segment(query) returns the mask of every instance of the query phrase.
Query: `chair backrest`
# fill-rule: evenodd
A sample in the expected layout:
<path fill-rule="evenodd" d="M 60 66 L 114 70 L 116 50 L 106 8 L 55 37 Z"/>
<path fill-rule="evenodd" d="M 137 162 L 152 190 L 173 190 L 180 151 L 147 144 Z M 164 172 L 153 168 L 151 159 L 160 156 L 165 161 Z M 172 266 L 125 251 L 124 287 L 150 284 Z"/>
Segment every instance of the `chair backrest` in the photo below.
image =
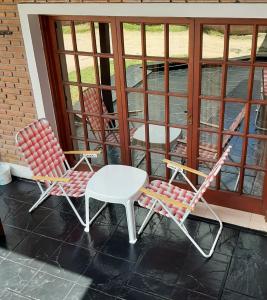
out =
<path fill-rule="evenodd" d="M 90 115 L 89 114 L 87 118 L 90 124 L 91 128 L 96 136 L 100 136 L 101 134 L 101 120 L 100 115 L 104 114 L 108 114 L 107 108 L 102 100 L 103 99 L 99 99 L 98 93 L 96 88 L 90 87 L 83 91 L 83 97 L 85 113 L 92 114 L 96 114 L 100 116 L 98 117 Z M 109 128 L 109 121 L 106 119 L 104 119 L 104 128 L 107 129 Z M 100 100 L 102 104 L 102 110 L 101 112 L 100 104 Z"/>
<path fill-rule="evenodd" d="M 202 184 L 199 189 L 196 193 L 192 204 L 195 205 L 200 199 L 208 188 L 219 172 L 221 168 L 228 156 L 230 151 L 231 151 L 232 146 L 228 146 L 220 158 L 214 166 L 213 168 Z"/>
<path fill-rule="evenodd" d="M 33 122 L 24 128 L 19 131 L 16 136 L 16 143 L 20 150 L 23 154 L 25 159 L 32 171 L 34 175 L 57 177 L 61 177 L 66 171 L 66 158 L 55 136 L 49 123 L 46 119 L 40 119 Z"/>

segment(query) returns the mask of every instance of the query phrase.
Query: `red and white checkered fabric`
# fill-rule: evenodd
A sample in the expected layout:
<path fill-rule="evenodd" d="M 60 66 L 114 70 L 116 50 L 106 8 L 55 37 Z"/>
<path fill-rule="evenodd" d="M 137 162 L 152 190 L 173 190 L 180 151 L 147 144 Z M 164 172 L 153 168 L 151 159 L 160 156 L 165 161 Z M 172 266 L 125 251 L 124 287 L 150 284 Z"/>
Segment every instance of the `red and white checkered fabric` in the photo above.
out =
<path fill-rule="evenodd" d="M 64 164 L 66 160 L 65 156 L 53 132 L 51 127 L 46 119 L 41 119 L 31 123 L 23 129 L 18 132 L 17 137 L 17 144 L 20 150 L 24 155 L 25 159 L 32 171 L 34 175 L 57 177 L 61 177 L 66 171 L 66 168 Z"/>
<path fill-rule="evenodd" d="M 86 187 L 90 179 L 94 174 L 94 172 L 77 171 L 69 170 L 66 175 L 65 178 L 70 178 L 70 181 L 67 183 L 60 183 L 69 197 L 80 197 L 84 196 Z M 62 191 L 58 185 L 57 185 L 51 190 L 50 194 L 53 195 L 59 196 L 63 196 L 63 192 Z"/>
<path fill-rule="evenodd" d="M 151 190 L 162 195 L 169 197 L 178 202 L 186 204 L 193 207 L 192 201 L 195 193 L 178 187 L 163 181 L 157 180 L 153 180 L 146 188 Z M 173 216 L 179 221 L 182 219 L 187 209 L 177 207 L 171 204 L 165 204 L 170 210 Z M 142 193 L 138 201 L 139 205 L 146 208 L 150 209 L 154 203 L 154 199 Z M 158 213 L 168 217 L 170 217 L 168 213 L 161 204 L 157 203 L 153 210 Z"/>
<path fill-rule="evenodd" d="M 120 143 L 120 139 L 119 132 L 108 132 L 107 136 L 106 137 L 106 141 L 112 143 Z M 130 140 L 131 142 L 134 134 L 134 132 L 138 129 L 136 128 L 131 128 L 130 131 Z"/>

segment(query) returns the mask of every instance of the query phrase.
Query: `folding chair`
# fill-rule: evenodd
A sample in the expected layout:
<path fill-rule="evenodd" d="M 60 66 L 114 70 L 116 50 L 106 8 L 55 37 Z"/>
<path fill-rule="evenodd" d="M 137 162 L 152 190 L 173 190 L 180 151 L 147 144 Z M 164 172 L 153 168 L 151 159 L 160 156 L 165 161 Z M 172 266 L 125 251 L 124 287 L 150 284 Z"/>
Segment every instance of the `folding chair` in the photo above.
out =
<path fill-rule="evenodd" d="M 99 102 L 99 97 L 96 88 L 91 87 L 83 91 L 83 95 L 84 107 L 85 113 L 91 114 L 87 118 L 88 122 L 93 134 L 97 140 L 101 140 L 101 122 L 100 117 L 94 115 L 113 115 L 117 113 L 109 113 L 103 101 L 101 99 L 102 107 L 102 111 Z M 107 142 L 115 143 L 119 143 L 119 128 L 113 125 L 108 119 L 103 120 L 104 124 L 105 138 Z M 130 140 L 132 140 L 134 133 L 138 128 L 130 128 Z M 136 110 L 134 111 L 129 111 L 128 114 L 136 114 L 142 110 Z"/>
<path fill-rule="evenodd" d="M 140 235 L 154 213 L 156 212 L 172 219 L 185 234 L 198 250 L 204 257 L 211 257 L 214 251 L 217 242 L 223 227 L 222 222 L 203 197 L 203 195 L 220 170 L 226 159 L 232 147 L 228 146 L 226 150 L 208 175 L 201 172 L 172 161 L 165 159 L 164 161 L 170 169 L 174 171 L 173 175 L 168 183 L 163 181 L 157 180 L 152 181 L 147 187 L 141 189 L 142 194 L 138 200 L 139 205 L 145 208 L 150 209 L 138 233 Z M 204 203 L 219 223 L 219 229 L 209 252 L 210 253 L 205 253 L 191 236 L 186 228 L 184 224 L 185 220 L 200 200 Z M 205 178 L 205 179 L 198 190 L 187 177 L 183 170 L 194 173 Z M 172 181 L 174 180 L 178 173 L 180 173 L 191 187 L 193 191 L 182 189 L 176 186 L 172 185 Z"/>
<path fill-rule="evenodd" d="M 31 212 L 41 204 L 46 199 L 51 195 L 60 196 L 65 196 L 68 202 L 82 225 L 85 226 L 85 231 L 89 232 L 89 226 L 105 207 L 107 204 L 105 203 L 96 214 L 89 223 L 89 203 L 85 203 L 86 220 L 84 222 L 72 202 L 70 197 L 78 198 L 84 196 L 86 187 L 88 182 L 94 173 L 88 158 L 98 157 L 97 156 L 101 151 L 71 151 L 63 152 L 47 120 L 43 118 L 35 121 L 19 131 L 16 136 L 16 143 L 33 173 L 32 179 L 36 180 L 38 186 L 41 192 L 40 196 L 36 203 L 30 208 L 29 212 Z M 75 166 L 71 168 L 64 154 L 81 155 L 80 159 Z M 84 160 L 91 171 L 74 171 Z"/>

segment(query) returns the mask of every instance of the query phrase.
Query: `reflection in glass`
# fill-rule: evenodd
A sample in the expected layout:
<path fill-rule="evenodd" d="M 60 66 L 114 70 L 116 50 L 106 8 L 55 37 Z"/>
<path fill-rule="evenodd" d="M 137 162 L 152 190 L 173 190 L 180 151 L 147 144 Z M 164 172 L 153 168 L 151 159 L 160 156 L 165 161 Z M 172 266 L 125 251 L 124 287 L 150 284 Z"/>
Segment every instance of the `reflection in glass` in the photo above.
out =
<path fill-rule="evenodd" d="M 146 55 L 149 56 L 153 56 L 164 57 L 164 40 L 165 42 L 164 35 L 164 26 L 163 24 L 160 24 L 156 25 L 145 25 L 146 48 Z"/>
<path fill-rule="evenodd" d="M 123 28 L 124 48 L 124 53 L 130 55 L 142 55 L 141 38 L 141 26 L 140 24 L 128 23 L 123 23 Z"/>
<path fill-rule="evenodd" d="M 174 153 L 178 155 L 183 158 L 184 162 L 187 155 L 187 130 L 185 129 L 181 129 L 180 133 L 176 140 L 174 139 L 172 139 L 172 142 L 170 146 L 170 152 Z M 171 138 L 170 139 L 171 141 Z"/>
<path fill-rule="evenodd" d="M 263 189 L 264 185 L 264 181 L 265 173 L 261 171 L 258 171 L 249 169 L 245 169 L 245 173 L 243 187 L 243 193 L 249 195 L 255 196 L 258 197 L 262 197 Z"/>
<path fill-rule="evenodd" d="M 223 59 L 224 47 L 224 25 L 203 25 L 202 46 L 202 58 L 205 59 Z"/>
<path fill-rule="evenodd" d="M 113 53 L 112 44 L 112 38 L 110 24 L 108 23 L 100 23 L 96 22 L 94 23 L 95 33 L 96 45 L 97 49 L 97 53 Z"/>
<path fill-rule="evenodd" d="M 71 136 L 76 138 L 80 138 L 84 139 L 84 135 L 82 119 L 79 115 L 71 113 L 69 113 L 69 121 L 71 132 Z"/>
<path fill-rule="evenodd" d="M 89 56 L 80 56 L 78 57 L 79 61 L 80 71 L 81 78 L 81 82 L 84 83 L 89 83 L 94 84 L 96 83 L 96 79 L 95 70 L 94 61 L 93 57 Z"/>
<path fill-rule="evenodd" d="M 120 147 L 118 147 L 111 145 L 107 145 L 107 154 L 108 164 L 121 164 L 121 151 Z"/>
<path fill-rule="evenodd" d="M 146 156 L 145 151 L 142 151 L 133 149 L 132 148 L 131 153 L 132 166 L 146 171 Z"/>
<path fill-rule="evenodd" d="M 230 154 L 228 156 L 227 161 L 238 163 L 242 162 L 241 161 L 242 156 L 243 138 L 239 136 L 235 136 L 228 134 L 230 135 L 223 135 L 223 150 L 221 151 L 225 150 L 228 145 L 231 145 L 232 147 Z"/>
<path fill-rule="evenodd" d="M 91 27 L 89 22 L 85 22 L 77 21 L 79 22 L 75 22 L 75 29 L 76 37 L 77 49 L 78 51 L 89 52 L 93 52 L 92 46 Z"/>
<path fill-rule="evenodd" d="M 188 66 L 187 64 L 177 63 L 169 63 L 169 91 L 172 92 L 177 92 L 186 94 L 188 90 Z M 164 81 L 164 79 L 161 80 Z"/>
<path fill-rule="evenodd" d="M 88 115 L 86 118 L 87 124 L 86 122 L 87 126 L 88 138 L 92 140 L 101 141 L 103 140 L 102 133 L 101 128 L 102 130 L 102 121 L 100 117 Z"/>
<path fill-rule="evenodd" d="M 219 101 L 215 101 L 202 99 L 201 102 L 201 106 L 200 123 L 200 127 L 205 127 L 213 129 L 218 129 L 219 125 L 219 117 L 221 104 Z"/>
<path fill-rule="evenodd" d="M 169 123 L 171 124 L 186 125 L 187 123 L 187 99 L 183 98 L 171 97 L 169 97 Z"/>
<path fill-rule="evenodd" d="M 160 95 L 155 95 L 149 94 L 148 97 L 148 110 L 149 120 L 165 122 L 165 97 Z"/>
<path fill-rule="evenodd" d="M 115 77 L 114 62 L 113 58 L 108 58 L 98 57 L 99 76 L 101 86 L 102 85 L 110 85 L 115 86 Z"/>
<path fill-rule="evenodd" d="M 251 105 L 250 113 L 249 128 L 249 133 L 254 134 L 266 135 L 267 133 L 267 103 L 266 105 L 260 104 L 253 104 L 255 105 Z"/>
<path fill-rule="evenodd" d="M 103 151 L 101 151 L 100 154 L 98 154 L 96 158 L 91 158 L 91 161 L 92 165 L 96 165 L 103 166 L 104 164 L 104 160 Z M 89 149 L 92 150 L 97 150 L 102 149 L 102 145 L 97 143 L 94 143 L 90 142 L 89 145 Z"/>
<path fill-rule="evenodd" d="M 141 123 L 133 122 L 129 122 L 128 125 L 128 131 L 130 134 L 130 143 L 131 145 L 140 147 L 145 148 L 146 146 L 146 139 L 145 128 L 145 124 Z"/>
<path fill-rule="evenodd" d="M 246 164 L 251 165 L 260 166 L 258 167 L 266 168 L 267 152 L 267 141 L 265 140 L 256 139 L 252 138 L 249 138 L 248 141 L 247 149 Z"/>
<path fill-rule="evenodd" d="M 211 162 L 199 162 L 198 166 L 198 170 L 202 172 L 207 175 L 209 174 L 214 166 L 215 165 Z M 199 186 L 204 182 L 205 178 L 199 175 L 197 181 Z M 213 180 L 210 185 L 209 188 L 210 189 L 215 189 L 216 185 L 216 180 Z"/>
<path fill-rule="evenodd" d="M 221 94 L 221 84 L 222 70 L 221 66 L 212 65 L 208 65 L 204 64 L 202 67 L 201 88 L 201 94 L 205 96 L 220 96 Z"/>
<path fill-rule="evenodd" d="M 199 154 L 200 158 L 204 160 L 207 159 L 212 160 L 210 159 L 215 159 L 217 158 L 217 154 L 218 134 L 214 133 L 206 132 L 200 132 L 199 143 Z"/>
<path fill-rule="evenodd" d="M 81 111 L 81 109 L 79 99 L 79 88 L 76 86 L 69 85 L 65 85 L 64 88 L 65 97 L 66 105 L 67 109 L 70 110 Z"/>
<path fill-rule="evenodd" d="M 256 57 L 256 61 L 258 61 L 267 62 L 267 26 L 258 26 L 258 31 Z"/>
<path fill-rule="evenodd" d="M 126 83 L 127 87 L 135 87 L 142 88 L 143 86 L 143 75 L 142 62 L 141 60 L 125 59 L 125 67 L 126 79 Z M 151 72 L 150 70 L 149 74 Z"/>
<path fill-rule="evenodd" d="M 266 74 L 267 76 L 267 68 L 259 67 L 255 67 L 254 71 L 253 90 L 252 99 L 255 100 L 260 100 L 267 99 L 267 77 L 266 75 L 266 79 L 264 79 L 264 74 Z M 265 82 L 265 87 L 264 85 Z"/>
<path fill-rule="evenodd" d="M 143 119 L 144 117 L 144 95 L 145 94 L 132 92 L 127 94 L 128 104 L 128 117 L 130 118 L 134 118 Z"/>
<path fill-rule="evenodd" d="M 220 189 L 223 190 L 235 192 L 238 190 L 239 183 L 240 177 L 240 168 L 232 166 L 229 166 L 223 165 L 221 171 Z"/>
<path fill-rule="evenodd" d="M 244 127 L 245 109 L 245 105 L 241 103 L 225 102 L 224 121 L 224 130 L 233 131 L 243 132 Z"/>
<path fill-rule="evenodd" d="M 58 49 L 63 50 L 73 51 L 73 47 L 71 31 L 71 22 L 69 21 L 56 21 L 56 25 L 57 41 Z"/>
<path fill-rule="evenodd" d="M 76 67 L 75 64 L 74 55 L 68 55 L 60 54 L 61 71 L 63 80 L 64 81 L 78 82 L 77 81 Z"/>
<path fill-rule="evenodd" d="M 150 153 L 151 165 L 151 175 L 154 176 L 161 177 L 165 178 L 166 176 L 166 164 L 161 161 L 166 157 L 162 154 L 156 153 Z"/>
<path fill-rule="evenodd" d="M 247 100 L 248 96 L 248 85 L 249 71 L 249 67 L 243 66 L 228 66 L 227 76 L 226 95 L 227 98 L 237 98 L 245 100 Z"/>
<path fill-rule="evenodd" d="M 164 62 L 159 62 L 147 61 L 147 72 L 148 70 L 147 82 L 148 90 L 152 90 L 163 91 L 165 90 L 164 79 L 165 74 Z"/>
<path fill-rule="evenodd" d="M 230 25 L 229 46 L 229 51 L 228 58 L 231 60 L 249 60 L 251 59 L 252 37 L 253 27 L 249 25 Z"/>
<path fill-rule="evenodd" d="M 188 58 L 189 42 L 189 26 L 187 25 L 169 25 L 169 57 L 182 58 Z"/>

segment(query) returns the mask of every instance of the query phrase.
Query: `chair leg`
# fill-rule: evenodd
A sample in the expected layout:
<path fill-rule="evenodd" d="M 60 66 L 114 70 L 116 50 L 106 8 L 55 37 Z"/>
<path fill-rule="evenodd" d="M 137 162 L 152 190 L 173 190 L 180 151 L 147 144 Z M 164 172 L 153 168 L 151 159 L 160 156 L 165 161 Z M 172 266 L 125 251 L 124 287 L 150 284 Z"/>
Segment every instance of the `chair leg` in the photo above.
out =
<path fill-rule="evenodd" d="M 156 201 L 154 201 L 154 202 L 148 213 L 145 218 L 138 232 L 138 235 L 140 235 L 143 231 L 147 224 L 150 220 L 152 216 L 154 213 L 153 209 L 156 203 Z"/>
<path fill-rule="evenodd" d="M 40 197 L 29 210 L 30 213 L 35 209 L 44 201 L 51 195 L 45 192 L 43 193 L 42 193 Z"/>

